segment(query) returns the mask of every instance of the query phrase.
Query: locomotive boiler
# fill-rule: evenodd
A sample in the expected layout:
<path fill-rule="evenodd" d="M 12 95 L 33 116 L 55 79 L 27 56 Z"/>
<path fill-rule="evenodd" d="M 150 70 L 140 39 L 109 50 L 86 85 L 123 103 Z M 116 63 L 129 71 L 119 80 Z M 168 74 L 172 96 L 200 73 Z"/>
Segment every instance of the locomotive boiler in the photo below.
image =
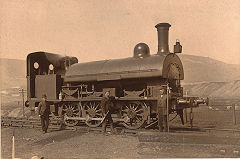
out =
<path fill-rule="evenodd" d="M 116 112 L 113 116 L 113 120 L 121 124 L 130 129 L 136 129 L 146 125 L 152 125 L 157 119 L 157 103 L 159 90 L 163 88 L 166 89 L 169 95 L 168 102 L 168 113 L 178 113 L 183 123 L 183 109 L 193 107 L 197 107 L 200 101 L 193 98 L 183 99 L 183 89 L 180 81 L 184 79 L 184 72 L 182 63 L 177 54 L 182 52 L 182 47 L 179 41 L 175 42 L 173 54 L 169 50 L 168 39 L 169 29 L 171 25 L 167 23 L 160 23 L 156 25 L 158 36 L 158 51 L 155 55 L 150 55 L 150 50 L 147 44 L 143 43 L 139 43 L 134 47 L 133 56 L 128 58 L 79 63 L 77 57 L 64 57 L 59 55 L 43 52 L 37 52 L 29 54 L 27 59 L 28 102 L 32 109 L 40 102 L 42 94 L 46 94 L 49 102 L 52 102 L 51 110 L 57 115 L 62 116 L 66 125 L 73 126 L 79 123 L 79 121 L 84 121 L 89 127 L 96 127 L 100 125 L 103 118 L 101 111 L 100 103 L 103 95 L 106 91 L 110 91 L 111 95 L 117 97 L 115 101 Z"/>

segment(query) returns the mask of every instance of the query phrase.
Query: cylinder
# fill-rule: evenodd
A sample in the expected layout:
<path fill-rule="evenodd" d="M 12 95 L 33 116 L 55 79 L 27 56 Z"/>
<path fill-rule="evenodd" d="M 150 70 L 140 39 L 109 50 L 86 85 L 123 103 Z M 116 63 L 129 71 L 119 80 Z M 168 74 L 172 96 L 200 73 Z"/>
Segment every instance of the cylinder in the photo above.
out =
<path fill-rule="evenodd" d="M 157 54 L 161 55 L 165 55 L 169 54 L 169 46 L 168 41 L 169 43 L 168 39 L 169 35 L 169 28 L 172 26 L 168 23 L 160 23 L 155 26 L 157 28 L 158 36 L 158 50 Z"/>

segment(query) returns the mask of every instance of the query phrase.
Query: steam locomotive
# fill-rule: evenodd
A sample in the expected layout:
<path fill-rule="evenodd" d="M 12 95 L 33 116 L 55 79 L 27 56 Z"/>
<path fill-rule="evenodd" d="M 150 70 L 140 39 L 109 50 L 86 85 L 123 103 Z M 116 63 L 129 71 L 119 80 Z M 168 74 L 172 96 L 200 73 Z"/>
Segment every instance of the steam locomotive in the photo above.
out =
<path fill-rule="evenodd" d="M 81 121 L 85 122 L 90 127 L 96 127 L 100 125 L 103 118 L 101 111 L 100 103 L 103 96 L 106 91 L 110 91 L 110 95 L 117 97 L 115 101 L 116 113 L 112 115 L 114 121 L 123 124 L 126 128 L 133 129 L 137 129 L 145 125 L 146 127 L 153 124 L 157 119 L 157 107 L 158 93 L 160 88 L 166 89 L 169 96 L 168 103 L 168 110 L 169 114 L 176 113 L 180 116 L 183 124 L 183 109 L 196 107 L 203 102 L 193 98 L 184 98 L 180 81 L 184 79 L 184 73 L 183 66 L 180 59 L 176 54 L 182 52 L 182 47 L 179 41 L 175 42 L 173 54 L 169 50 L 168 39 L 169 29 L 171 25 L 167 23 L 160 23 L 156 25 L 158 36 L 158 50 L 157 54 L 151 55 L 148 45 L 144 43 L 140 43 L 135 46 L 133 53 L 133 57 L 119 59 L 98 61 L 82 63 L 78 63 L 78 59 L 75 57 L 63 56 L 45 52 L 38 52 L 30 53 L 27 57 L 27 92 L 28 104 L 33 111 L 41 100 L 42 94 L 47 94 L 47 101 L 52 102 L 51 110 L 55 115 L 62 116 L 66 125 L 70 126 L 74 126 Z"/>

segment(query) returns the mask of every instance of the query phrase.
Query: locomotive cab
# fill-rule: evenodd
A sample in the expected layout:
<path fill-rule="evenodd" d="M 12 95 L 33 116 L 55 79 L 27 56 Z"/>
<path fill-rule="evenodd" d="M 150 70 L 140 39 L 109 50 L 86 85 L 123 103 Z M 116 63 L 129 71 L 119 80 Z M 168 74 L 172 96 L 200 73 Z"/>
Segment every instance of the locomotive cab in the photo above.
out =
<path fill-rule="evenodd" d="M 50 100 L 56 100 L 59 98 L 58 96 L 60 92 L 61 86 L 63 82 L 62 77 L 65 73 L 69 66 L 73 64 L 78 62 L 78 59 L 75 57 L 70 57 L 66 56 L 66 57 L 59 55 L 50 53 L 42 52 L 33 52 L 35 53 L 30 53 L 27 57 L 26 61 L 27 63 L 27 99 L 30 106 L 30 107 L 34 107 L 38 105 L 36 104 L 41 100 L 42 94 L 46 94 L 49 101 Z"/>

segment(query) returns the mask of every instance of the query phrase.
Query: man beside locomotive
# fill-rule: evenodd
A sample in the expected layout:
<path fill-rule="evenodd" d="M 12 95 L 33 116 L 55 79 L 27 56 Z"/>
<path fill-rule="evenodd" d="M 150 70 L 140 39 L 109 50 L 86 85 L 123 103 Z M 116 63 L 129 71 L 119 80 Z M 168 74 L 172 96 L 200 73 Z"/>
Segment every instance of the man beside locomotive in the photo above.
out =
<path fill-rule="evenodd" d="M 111 133 L 114 133 L 113 122 L 111 115 L 113 110 L 114 105 L 113 100 L 110 96 L 110 92 L 108 91 L 106 92 L 105 93 L 103 99 L 101 101 L 101 107 L 103 116 L 105 117 L 102 124 L 102 133 L 105 134 L 106 132 L 107 121 L 108 121 L 110 125 Z"/>
<path fill-rule="evenodd" d="M 41 119 L 41 123 L 42 129 L 44 132 L 45 133 L 47 133 L 47 131 L 49 123 L 50 106 L 49 102 L 46 101 L 47 97 L 46 94 L 43 94 L 42 97 L 42 101 L 39 103 L 38 108 L 38 112 Z"/>
<path fill-rule="evenodd" d="M 159 131 L 161 132 L 165 131 L 166 133 L 168 130 L 167 115 L 168 115 L 167 108 L 167 96 L 164 89 L 162 89 L 164 88 L 160 89 L 158 98 L 157 102 L 158 118 L 158 123 Z"/>

